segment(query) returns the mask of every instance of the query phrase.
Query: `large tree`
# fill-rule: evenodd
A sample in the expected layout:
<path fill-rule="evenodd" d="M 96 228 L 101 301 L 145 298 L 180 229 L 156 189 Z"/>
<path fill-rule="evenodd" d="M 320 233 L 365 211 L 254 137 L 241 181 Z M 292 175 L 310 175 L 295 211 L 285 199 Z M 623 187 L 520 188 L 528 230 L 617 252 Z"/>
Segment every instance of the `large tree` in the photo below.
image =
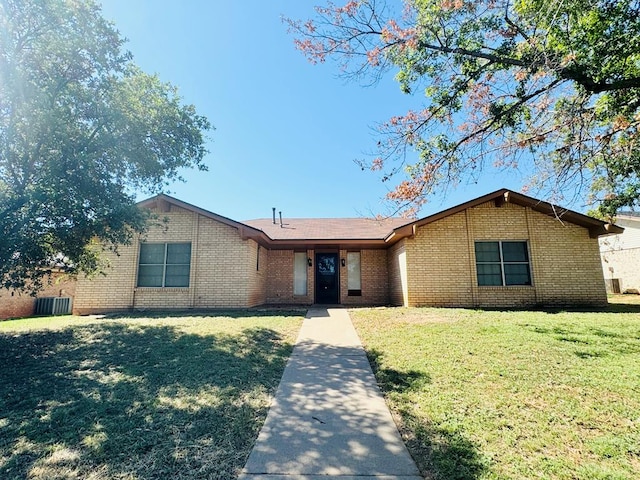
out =
<path fill-rule="evenodd" d="M 387 196 L 400 207 L 419 207 L 435 189 L 467 179 L 477 180 L 479 173 L 488 166 L 519 167 L 531 175 L 531 184 L 544 187 L 548 192 L 585 194 L 587 201 L 598 206 L 602 216 L 612 216 L 619 208 L 637 206 L 640 195 L 640 4 L 640 0 L 568 0 L 557 2 L 543 0 L 353 0 L 340 7 L 331 3 L 317 8 L 315 17 L 308 21 L 287 20 L 296 35 L 296 44 L 314 63 L 331 57 L 339 61 L 345 75 L 374 81 L 393 68 L 402 91 L 410 94 L 418 92 L 423 99 L 414 111 L 392 118 L 379 126 L 378 154 L 366 166 L 382 172 L 385 181 L 401 172 L 407 175 Z"/>
<path fill-rule="evenodd" d="M 0 285 L 9 288 L 36 290 L 52 267 L 61 267 L 71 272 L 96 272 L 100 267 L 100 251 L 130 241 L 133 234 L 144 230 L 147 218 L 135 207 L 134 191 L 158 192 L 179 176 L 180 168 L 204 168 L 204 136 L 211 127 L 207 119 L 197 114 L 193 106 L 183 104 L 174 87 L 137 68 L 128 52 L 123 49 L 123 40 L 113 25 L 102 17 L 100 9 L 92 0 L 0 0 Z"/>

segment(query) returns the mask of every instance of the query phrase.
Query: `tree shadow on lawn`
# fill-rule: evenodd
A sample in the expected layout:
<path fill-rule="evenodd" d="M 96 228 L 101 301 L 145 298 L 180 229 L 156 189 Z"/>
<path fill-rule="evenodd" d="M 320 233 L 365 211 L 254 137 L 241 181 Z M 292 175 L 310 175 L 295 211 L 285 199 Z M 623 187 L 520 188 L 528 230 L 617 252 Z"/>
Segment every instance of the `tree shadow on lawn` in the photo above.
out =
<path fill-rule="evenodd" d="M 275 331 L 263 328 L 248 329 L 238 336 L 186 334 L 171 326 L 145 326 L 106 322 L 53 331 L 0 334 L 0 363 L 2 370 L 0 389 L 0 479 L 42 478 L 135 478 L 139 479 L 234 478 L 244 464 L 268 410 L 268 394 L 275 390 L 292 349 Z"/>
<path fill-rule="evenodd" d="M 489 312 L 540 312 L 553 315 L 567 313 L 640 313 L 640 304 L 626 303 L 610 303 L 603 306 L 582 305 L 566 306 L 552 306 L 540 305 L 532 307 L 528 306 L 520 308 L 516 307 L 509 308 L 501 307 L 481 307 L 475 308 L 475 310 Z"/>
<path fill-rule="evenodd" d="M 640 304 L 626 303 L 610 303 L 601 310 L 594 309 L 593 311 L 598 312 L 602 311 L 606 313 L 640 313 Z"/>
<path fill-rule="evenodd" d="M 540 334 L 549 336 L 560 342 L 576 346 L 574 354 L 582 359 L 635 354 L 640 353 L 640 331 L 633 328 L 623 330 L 618 327 L 618 331 L 613 331 L 614 327 L 606 325 L 602 327 L 595 327 L 583 325 L 567 324 L 548 326 L 524 324 L 523 327 Z"/>
<path fill-rule="evenodd" d="M 413 413 L 411 407 L 405 408 L 404 403 L 399 401 L 400 406 L 397 413 L 400 417 L 399 429 L 410 452 L 422 474 L 428 479 L 457 480 L 473 480 L 479 478 L 486 470 L 477 446 L 461 433 L 443 428 Z M 402 394 L 426 388 L 432 382 L 428 373 L 414 370 L 404 371 L 381 367 L 383 355 L 379 350 L 368 350 L 367 355 L 381 390 L 386 394 L 393 393 Z"/>
<path fill-rule="evenodd" d="M 308 309 L 304 307 L 277 307 L 255 307 L 249 308 L 227 309 L 216 308 L 210 309 L 202 309 L 150 310 L 138 309 L 134 311 L 121 311 L 109 313 L 105 313 L 102 317 L 110 319 L 136 319 L 147 318 L 151 319 L 188 317 L 193 318 L 224 317 L 237 319 L 248 318 L 277 316 L 282 317 L 304 317 Z"/>
<path fill-rule="evenodd" d="M 568 312 L 583 313 L 640 313 L 640 304 L 626 303 L 609 303 L 604 306 L 581 306 L 553 307 L 541 308 L 541 311 L 545 311 L 546 313 L 555 314 Z"/>

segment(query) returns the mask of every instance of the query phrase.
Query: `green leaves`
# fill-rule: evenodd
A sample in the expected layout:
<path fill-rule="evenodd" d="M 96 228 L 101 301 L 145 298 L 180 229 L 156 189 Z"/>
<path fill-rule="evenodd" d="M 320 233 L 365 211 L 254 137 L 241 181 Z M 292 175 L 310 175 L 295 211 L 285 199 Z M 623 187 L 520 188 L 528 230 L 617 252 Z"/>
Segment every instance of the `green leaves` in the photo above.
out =
<path fill-rule="evenodd" d="M 175 87 L 141 71 L 122 48 L 124 42 L 113 25 L 102 18 L 99 7 L 91 0 L 67 1 L 0 0 L 0 214 L 0 283 L 5 287 L 35 290 L 42 276 L 53 266 L 61 266 L 75 272 L 93 273 L 100 266 L 98 246 L 108 247 L 129 241 L 134 233 L 144 230 L 146 218 L 135 206 L 133 191 L 160 192 L 171 181 L 179 179 L 180 168 L 204 168 L 205 133 L 212 128 L 207 119 L 197 114 L 193 105 L 183 105 Z"/>
<path fill-rule="evenodd" d="M 474 180 L 483 165 L 516 165 L 524 161 L 523 170 L 533 171 L 533 183 L 562 200 L 563 190 L 587 192 L 584 186 L 592 187 L 588 202 L 618 207 L 638 205 L 638 197 L 622 193 L 629 183 L 616 163 L 607 159 L 620 156 L 626 166 L 637 159 L 640 126 L 640 2 L 636 0 L 572 0 L 558 3 L 541 0 L 501 0 L 490 2 L 475 0 L 424 0 L 382 1 L 363 0 L 337 18 L 330 14 L 336 6 L 319 9 L 310 29 L 296 28 L 296 22 L 290 22 L 293 31 L 304 39 L 297 42 L 314 47 L 301 50 L 311 58 L 342 57 L 341 64 L 351 66 L 346 75 L 369 73 L 377 78 L 384 69 L 397 68 L 396 78 L 403 93 L 426 92 L 419 108 L 433 113 L 422 122 L 410 122 L 416 129 L 399 133 L 388 121 L 379 128 L 381 138 L 374 166 L 386 180 L 400 170 L 397 165 L 413 164 L 434 180 L 422 188 L 407 189 L 403 184 L 389 196 L 399 208 L 420 205 L 429 194 L 466 178 Z M 436 154 L 429 139 L 445 135 L 451 141 Z M 362 58 L 371 58 L 373 52 L 386 60 L 364 66 L 357 63 Z M 448 170 L 453 163 L 460 176 L 433 175 L 439 169 Z M 525 152 L 536 151 L 535 159 Z M 413 167 L 411 178 L 419 177 Z M 537 185 L 535 178 L 545 180 Z"/>

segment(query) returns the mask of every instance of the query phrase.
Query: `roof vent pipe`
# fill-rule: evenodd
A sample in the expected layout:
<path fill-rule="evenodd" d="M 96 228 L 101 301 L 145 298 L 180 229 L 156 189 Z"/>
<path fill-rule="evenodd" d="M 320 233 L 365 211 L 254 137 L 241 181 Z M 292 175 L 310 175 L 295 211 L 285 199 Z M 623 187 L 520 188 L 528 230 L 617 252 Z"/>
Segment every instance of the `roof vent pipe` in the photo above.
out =
<path fill-rule="evenodd" d="M 276 224 L 276 207 L 272 207 L 273 215 L 273 224 Z"/>
<path fill-rule="evenodd" d="M 283 227 L 282 214 L 281 210 L 280 212 L 279 210 L 279 216 L 281 229 Z"/>

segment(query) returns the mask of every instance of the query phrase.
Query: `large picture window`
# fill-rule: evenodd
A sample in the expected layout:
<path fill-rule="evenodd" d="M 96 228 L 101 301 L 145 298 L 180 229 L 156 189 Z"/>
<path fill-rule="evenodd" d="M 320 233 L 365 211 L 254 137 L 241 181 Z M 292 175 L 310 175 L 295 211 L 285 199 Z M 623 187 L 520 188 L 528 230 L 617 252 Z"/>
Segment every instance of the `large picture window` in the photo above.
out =
<path fill-rule="evenodd" d="M 523 241 L 484 241 L 475 243 L 478 286 L 507 286 L 528 285 L 532 284 L 527 242 Z"/>
<path fill-rule="evenodd" d="M 189 285 L 191 254 L 191 243 L 140 243 L 140 250 L 138 276 L 138 281 L 137 283 L 139 287 L 188 287 Z"/>

